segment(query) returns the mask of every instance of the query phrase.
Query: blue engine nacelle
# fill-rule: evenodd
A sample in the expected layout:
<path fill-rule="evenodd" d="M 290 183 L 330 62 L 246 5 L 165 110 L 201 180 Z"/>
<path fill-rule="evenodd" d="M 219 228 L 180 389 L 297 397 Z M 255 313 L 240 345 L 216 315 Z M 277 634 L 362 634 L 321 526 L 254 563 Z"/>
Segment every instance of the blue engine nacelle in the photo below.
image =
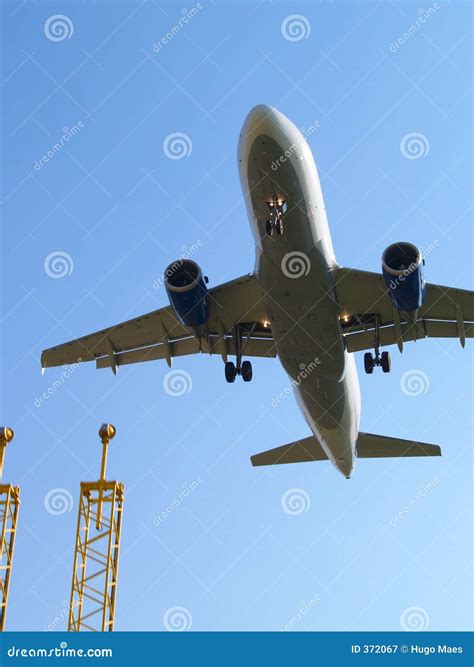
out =
<path fill-rule="evenodd" d="M 382 258 L 382 272 L 389 291 L 390 298 L 396 308 L 415 317 L 425 298 L 425 281 L 423 275 L 423 269 L 424 261 L 418 248 L 413 244 L 406 242 L 401 242 L 390 245 L 384 252 Z"/>
<path fill-rule="evenodd" d="M 206 284 L 208 279 L 203 276 L 199 265 L 190 259 L 179 259 L 168 266 L 164 273 L 164 283 L 172 307 L 178 319 L 184 326 L 196 329 L 202 329 L 209 319 L 210 313 L 210 303 L 208 290 Z"/>

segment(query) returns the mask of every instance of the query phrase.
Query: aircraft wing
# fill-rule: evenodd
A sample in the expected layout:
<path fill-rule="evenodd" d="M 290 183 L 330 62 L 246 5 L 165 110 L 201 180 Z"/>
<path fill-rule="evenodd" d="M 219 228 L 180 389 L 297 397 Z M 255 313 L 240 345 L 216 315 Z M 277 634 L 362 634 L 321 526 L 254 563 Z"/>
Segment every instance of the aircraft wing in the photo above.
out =
<path fill-rule="evenodd" d="M 401 351 L 404 342 L 427 338 L 458 338 L 463 346 L 466 338 L 474 338 L 474 292 L 460 289 L 427 283 L 425 300 L 419 311 L 416 323 L 401 320 L 400 313 L 391 302 L 383 276 L 375 273 L 345 268 L 338 268 L 335 277 L 335 291 L 340 313 L 341 326 L 345 337 L 346 349 L 350 352 L 374 349 L 374 339 L 375 315 L 380 317 L 380 343 L 382 347 L 396 343 Z"/>
<path fill-rule="evenodd" d="M 88 361 L 96 361 L 96 368 L 111 368 L 115 374 L 118 366 L 163 358 L 170 365 L 173 357 L 200 353 L 218 353 L 226 360 L 227 356 L 236 354 L 233 330 L 238 323 L 243 333 L 242 350 L 246 356 L 273 357 L 277 354 L 268 324 L 262 291 L 254 275 L 247 275 L 209 290 L 211 304 L 207 338 L 199 340 L 184 326 L 179 322 L 170 306 L 160 309 L 43 351 L 41 361 L 43 368 Z"/>

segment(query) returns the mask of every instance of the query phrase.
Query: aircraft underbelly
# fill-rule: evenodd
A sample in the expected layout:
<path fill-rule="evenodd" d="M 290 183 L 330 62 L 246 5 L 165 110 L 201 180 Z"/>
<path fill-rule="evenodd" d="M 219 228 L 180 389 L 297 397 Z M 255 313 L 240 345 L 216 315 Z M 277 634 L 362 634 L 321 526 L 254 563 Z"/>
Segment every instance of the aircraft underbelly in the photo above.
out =
<path fill-rule="evenodd" d="M 290 377 L 300 407 L 311 429 L 332 462 L 348 477 L 354 468 L 358 418 L 358 400 L 353 391 L 355 366 L 345 351 L 333 285 L 336 263 L 333 252 L 321 190 L 314 162 L 309 160 L 306 144 L 292 142 L 295 131 L 274 129 L 274 137 L 251 129 L 254 138 L 246 144 L 240 154 L 242 180 L 257 250 L 255 273 L 263 290 L 265 303 L 280 362 Z M 275 230 L 270 236 L 266 223 L 270 216 L 268 201 L 276 197 L 287 202 L 287 210 L 283 216 L 283 229 L 281 235 Z M 290 154 L 290 160 L 281 158 Z"/>

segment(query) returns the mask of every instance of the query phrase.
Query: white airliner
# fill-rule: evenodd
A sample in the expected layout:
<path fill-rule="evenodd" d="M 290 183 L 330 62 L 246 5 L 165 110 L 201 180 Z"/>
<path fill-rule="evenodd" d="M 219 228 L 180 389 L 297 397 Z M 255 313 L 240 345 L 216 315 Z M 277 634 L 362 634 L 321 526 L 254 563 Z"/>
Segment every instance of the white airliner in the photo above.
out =
<path fill-rule="evenodd" d="M 379 365 L 385 373 L 390 371 L 390 355 L 379 348 L 396 343 L 401 352 L 405 342 L 431 337 L 458 337 L 463 347 L 467 337 L 474 337 L 474 292 L 424 283 L 423 272 L 424 261 L 417 247 L 407 242 L 392 243 L 383 253 L 381 274 L 339 267 L 335 258 L 319 178 L 310 147 L 296 126 L 275 108 L 261 105 L 251 110 L 242 128 L 238 150 L 240 177 L 256 247 L 255 272 L 209 290 L 200 267 L 190 259 L 178 259 L 165 270 L 164 281 L 171 305 L 142 316 L 42 352 L 42 368 L 95 359 L 97 368 L 111 368 L 115 374 L 121 365 L 165 358 L 170 367 L 173 357 L 199 353 L 219 353 L 225 365 L 225 378 L 232 383 L 239 374 L 245 382 L 252 379 L 252 364 L 245 357 L 278 357 L 289 377 L 312 436 L 253 456 L 253 466 L 329 459 L 345 477 L 350 478 L 357 458 L 414 456 L 440 456 L 440 446 L 359 432 L 361 401 L 354 352 L 365 350 L 364 363 L 367 374 Z"/>

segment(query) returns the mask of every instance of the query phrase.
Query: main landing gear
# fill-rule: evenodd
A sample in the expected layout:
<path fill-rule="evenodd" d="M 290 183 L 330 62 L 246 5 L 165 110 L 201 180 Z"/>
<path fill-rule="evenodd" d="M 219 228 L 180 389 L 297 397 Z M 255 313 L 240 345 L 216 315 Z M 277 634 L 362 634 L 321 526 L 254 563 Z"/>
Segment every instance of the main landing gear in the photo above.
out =
<path fill-rule="evenodd" d="M 276 231 L 278 235 L 282 235 L 284 230 L 283 225 L 283 217 L 286 213 L 288 209 L 287 202 L 278 196 L 273 196 L 271 200 L 266 202 L 270 213 L 270 217 L 266 222 L 266 229 L 267 235 L 272 236 L 274 231 Z"/>
<path fill-rule="evenodd" d="M 380 353 L 380 319 L 378 315 L 375 316 L 375 353 L 373 356 L 370 352 L 364 353 L 364 369 L 367 374 L 372 374 L 375 366 L 381 366 L 383 373 L 389 373 L 391 369 L 391 362 L 390 353 L 386 351 Z"/>
<path fill-rule="evenodd" d="M 253 373 L 251 361 L 246 360 L 242 362 L 242 333 L 240 327 L 236 325 L 234 334 L 236 350 L 236 363 L 228 360 L 225 364 L 225 378 L 228 383 L 233 383 L 237 375 L 241 376 L 244 382 L 251 382 Z"/>

